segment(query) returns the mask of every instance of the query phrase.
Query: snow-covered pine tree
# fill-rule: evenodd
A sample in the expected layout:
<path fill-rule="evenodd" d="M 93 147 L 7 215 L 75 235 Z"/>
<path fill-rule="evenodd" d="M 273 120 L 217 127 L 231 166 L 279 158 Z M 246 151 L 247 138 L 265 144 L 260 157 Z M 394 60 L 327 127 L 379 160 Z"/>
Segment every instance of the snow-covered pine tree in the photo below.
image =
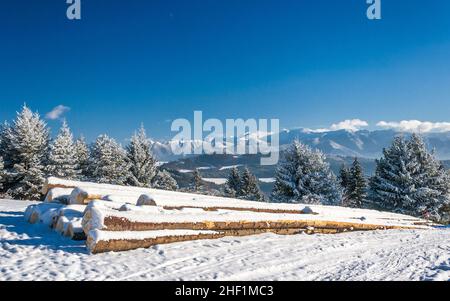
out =
<path fill-rule="evenodd" d="M 10 130 L 11 132 L 11 126 L 6 122 L 4 122 L 0 127 L 0 154 L 3 158 L 4 164 L 4 168 L 6 169 L 10 169 L 12 168 L 14 164 L 13 159 L 14 156 L 11 141 L 9 141 L 9 137 L 11 136 Z"/>
<path fill-rule="evenodd" d="M 367 195 L 367 185 L 366 180 L 364 177 L 362 166 L 356 157 L 349 172 L 347 181 L 347 185 L 344 192 L 344 205 L 348 207 L 360 208 L 362 207 Z"/>
<path fill-rule="evenodd" d="M 412 199 L 402 205 L 403 209 L 416 216 L 425 217 L 439 221 L 442 219 L 443 210 L 450 204 L 450 200 L 449 196 L 450 190 L 450 178 L 442 163 L 437 160 L 432 153 L 428 152 L 425 144 L 421 136 L 414 133 L 407 144 L 416 164 L 413 172 L 414 178 L 415 190 Z"/>
<path fill-rule="evenodd" d="M 91 147 L 90 167 L 90 177 L 95 181 L 99 183 L 122 185 L 126 184 L 130 177 L 130 166 L 127 159 L 125 149 L 113 139 L 105 135 L 100 135 Z"/>
<path fill-rule="evenodd" d="M 151 149 L 151 145 L 150 141 L 147 137 L 145 129 L 142 125 L 139 131 L 132 136 L 130 143 L 126 148 L 128 160 L 129 160 L 131 167 L 130 172 L 131 170 L 130 184 L 134 186 L 143 187 L 151 187 L 151 183 L 157 172 L 156 161 L 153 156 Z"/>
<path fill-rule="evenodd" d="M 341 203 L 342 194 L 342 190 L 335 176 L 330 169 L 329 164 L 325 162 L 325 156 L 318 150 L 314 150 L 296 140 L 295 140 L 283 154 L 277 170 L 275 186 L 271 197 L 276 201 L 310 203 L 336 205 Z"/>
<path fill-rule="evenodd" d="M 8 174 L 8 194 L 15 198 L 35 200 L 40 199 L 41 195 L 41 189 L 45 179 L 45 172 L 44 163 L 48 151 L 49 139 L 49 131 L 45 122 L 41 120 L 38 113 L 33 113 L 25 104 L 22 111 L 18 113 L 16 118 L 11 126 L 5 132 L 6 137 L 5 141 L 9 144 L 8 148 L 7 165 L 11 168 Z"/>
<path fill-rule="evenodd" d="M 376 161 L 376 168 L 375 175 L 370 179 L 369 186 L 369 198 L 371 205 L 377 208 L 385 210 L 405 213 L 403 208 L 406 204 L 415 203 L 415 181 L 414 176 L 418 168 L 416 160 L 409 148 L 406 140 L 402 136 L 398 136 L 393 140 L 392 145 L 388 148 L 383 150 L 383 157 Z"/>
<path fill-rule="evenodd" d="M 191 190 L 195 192 L 199 192 L 201 189 L 203 185 L 203 181 L 200 173 L 198 169 L 195 169 L 193 173 L 193 181 L 191 186 Z"/>
<path fill-rule="evenodd" d="M 10 129 L 10 125 L 6 122 L 1 125 L 0 126 L 0 156 L 2 159 L 2 178 L 1 182 L 2 186 L 0 190 L 1 191 L 7 190 L 9 186 L 7 183 L 7 175 L 6 177 L 7 170 L 12 168 L 12 165 L 7 162 L 11 160 L 11 153 L 10 144 L 8 140 L 8 135 L 7 133 Z"/>
<path fill-rule="evenodd" d="M 238 197 L 240 193 L 241 187 L 241 179 L 238 168 L 234 166 L 231 170 L 226 183 L 225 186 L 225 192 L 226 196 L 231 197 Z"/>
<path fill-rule="evenodd" d="M 0 192 L 2 192 L 4 187 L 3 185 L 5 180 L 5 174 L 3 158 L 0 155 Z"/>
<path fill-rule="evenodd" d="M 88 146 L 83 135 L 79 139 L 77 139 L 74 145 L 76 157 L 77 162 L 80 170 L 79 179 L 82 180 L 88 180 L 89 178 L 89 159 L 90 155 Z"/>
<path fill-rule="evenodd" d="M 245 168 L 241 179 L 241 188 L 239 193 L 239 197 L 243 199 L 262 202 L 266 201 L 266 199 L 259 186 L 257 178 L 252 174 L 248 168 Z"/>
<path fill-rule="evenodd" d="M 51 143 L 49 152 L 48 161 L 48 174 L 57 177 L 67 179 L 78 179 L 81 172 L 79 164 L 78 165 L 77 155 L 73 139 L 73 136 L 69 127 L 68 126 L 66 121 L 63 121 L 62 126 L 55 140 Z"/>
<path fill-rule="evenodd" d="M 152 187 L 158 189 L 166 190 L 171 191 L 175 191 L 178 189 L 178 185 L 176 181 L 170 174 L 170 173 L 164 170 L 159 170 L 156 175 L 153 179 Z"/>
<path fill-rule="evenodd" d="M 341 185 L 341 186 L 344 190 L 347 189 L 349 181 L 350 175 L 350 168 L 349 168 L 343 164 L 340 169 L 339 176 L 339 181 Z"/>

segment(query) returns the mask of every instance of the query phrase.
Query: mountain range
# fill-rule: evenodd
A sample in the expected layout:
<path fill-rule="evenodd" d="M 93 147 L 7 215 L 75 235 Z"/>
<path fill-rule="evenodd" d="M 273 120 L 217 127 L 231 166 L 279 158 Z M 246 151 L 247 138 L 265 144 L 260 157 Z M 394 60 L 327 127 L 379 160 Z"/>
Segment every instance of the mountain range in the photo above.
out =
<path fill-rule="evenodd" d="M 400 135 L 409 136 L 409 133 L 403 133 L 392 130 L 377 130 L 373 131 L 365 130 L 353 131 L 343 130 L 318 132 L 302 128 L 290 130 L 284 130 L 279 133 L 280 149 L 282 150 L 296 139 L 312 147 L 320 150 L 328 156 L 357 157 L 371 159 L 379 158 L 382 154 L 382 150 L 390 145 L 395 136 Z M 450 160 L 450 132 L 442 133 L 427 133 L 422 135 L 426 143 L 430 150 L 432 149 L 440 160 Z M 152 141 L 152 149 L 156 157 L 161 161 L 173 161 L 184 157 L 182 156 L 174 155 L 171 149 L 171 145 L 177 141 L 164 142 L 158 141 Z M 188 141 L 184 143 L 191 143 L 195 149 L 202 144 L 197 141 Z M 259 139 L 254 135 L 247 135 L 248 139 Z M 269 133 L 268 137 L 270 142 L 271 137 Z"/>

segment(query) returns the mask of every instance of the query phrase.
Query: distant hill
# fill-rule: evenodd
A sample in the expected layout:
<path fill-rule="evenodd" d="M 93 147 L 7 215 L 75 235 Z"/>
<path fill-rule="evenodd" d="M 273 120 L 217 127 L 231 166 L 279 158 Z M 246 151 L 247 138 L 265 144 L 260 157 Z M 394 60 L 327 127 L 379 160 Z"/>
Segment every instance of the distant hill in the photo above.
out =
<path fill-rule="evenodd" d="M 362 130 L 353 132 L 345 130 L 318 132 L 305 129 L 281 130 L 279 137 L 281 150 L 288 146 L 294 139 L 298 139 L 304 143 L 320 150 L 329 156 L 358 157 L 373 159 L 380 157 L 382 153 L 383 148 L 389 146 L 395 136 L 400 135 L 408 136 L 411 134 L 405 133 L 401 133 L 391 130 L 378 130 L 374 131 Z M 437 157 L 442 160 L 450 160 L 450 132 L 444 133 L 429 133 L 423 135 L 425 141 L 430 149 L 434 149 Z M 160 142 L 154 141 L 152 145 L 153 151 L 158 159 L 162 161 L 174 161 L 183 157 L 177 156 L 172 153 L 170 145 L 177 141 L 165 142 Z M 200 142 L 188 141 L 195 149 L 200 146 Z M 256 139 L 254 135 L 249 135 L 249 139 Z"/>

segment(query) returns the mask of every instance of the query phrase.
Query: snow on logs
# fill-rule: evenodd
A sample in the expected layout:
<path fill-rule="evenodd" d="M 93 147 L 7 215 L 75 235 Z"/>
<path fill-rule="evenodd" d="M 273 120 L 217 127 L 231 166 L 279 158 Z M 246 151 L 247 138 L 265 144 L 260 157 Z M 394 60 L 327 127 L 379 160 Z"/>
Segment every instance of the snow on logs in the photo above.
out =
<path fill-rule="evenodd" d="M 73 189 L 71 188 L 60 188 L 56 187 L 49 190 L 48 191 L 45 198 L 44 202 L 59 202 L 65 204 L 69 203 L 69 198 L 71 194 Z"/>
<path fill-rule="evenodd" d="M 55 220 L 59 216 L 59 211 L 63 205 L 58 203 L 41 203 L 39 204 L 31 205 L 26 209 L 24 217 L 29 223 L 34 224 L 39 223 L 44 224 L 50 227 L 54 226 Z"/>
<path fill-rule="evenodd" d="M 343 219 L 339 220 L 328 220 L 323 217 L 310 216 L 309 218 L 301 215 L 244 212 L 230 211 L 206 212 L 194 210 L 171 211 L 156 207 L 141 208 L 137 207 L 135 210 L 119 211 L 117 209 L 109 208 L 100 203 L 94 203 L 86 208 L 82 224 L 86 234 L 93 230 L 122 231 L 144 231 L 178 229 L 222 231 L 235 230 L 266 230 L 289 229 L 333 229 L 337 231 L 348 231 L 390 229 L 397 229 L 416 228 L 411 226 L 382 223 L 358 222 Z"/>
<path fill-rule="evenodd" d="M 138 199 L 137 204 L 137 206 L 157 206 L 157 205 L 154 199 L 151 195 L 146 194 L 142 194 Z"/>
<path fill-rule="evenodd" d="M 125 203 L 140 204 L 146 201 L 153 205 L 152 199 L 157 206 L 161 206 L 169 210 L 178 210 L 186 208 L 200 208 L 206 211 L 228 210 L 260 212 L 267 213 L 285 213 L 300 214 L 304 213 L 299 209 L 299 205 L 293 204 L 278 204 L 258 202 L 216 197 L 212 196 L 199 195 L 145 188 L 104 184 L 63 180 L 56 178 L 47 178 L 42 192 L 47 193 L 50 189 L 61 188 L 71 188 L 73 190 L 70 196 L 69 204 L 87 204 L 94 200 L 101 200 L 120 203 Z"/>
<path fill-rule="evenodd" d="M 152 189 L 70 181 L 49 177 L 43 190 L 50 202 L 31 206 L 26 211 L 25 218 L 32 223 L 45 223 L 64 235 L 76 240 L 87 240 L 87 246 L 91 253 L 98 253 L 110 251 L 121 251 L 147 247 L 158 244 L 200 239 L 211 239 L 229 236 L 244 236 L 270 232 L 285 235 L 304 233 L 339 233 L 343 232 L 385 229 L 408 229 L 427 228 L 427 221 L 407 216 L 379 211 L 315 205 L 264 203 Z M 67 196 L 70 191 L 69 206 L 64 206 L 53 201 L 61 195 Z"/>

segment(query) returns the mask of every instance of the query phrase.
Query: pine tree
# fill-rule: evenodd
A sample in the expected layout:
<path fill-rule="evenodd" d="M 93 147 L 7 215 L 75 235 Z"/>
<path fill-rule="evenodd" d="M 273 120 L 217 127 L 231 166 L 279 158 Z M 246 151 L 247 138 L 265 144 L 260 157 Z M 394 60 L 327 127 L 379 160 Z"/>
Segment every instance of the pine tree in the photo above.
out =
<path fill-rule="evenodd" d="M 152 184 L 153 188 L 171 191 L 175 191 L 178 189 L 178 185 L 176 181 L 168 172 L 164 170 L 160 170 L 154 178 Z"/>
<path fill-rule="evenodd" d="M 313 150 L 308 146 L 303 144 L 295 140 L 283 154 L 277 170 L 275 186 L 271 197 L 276 201 L 310 203 L 336 205 L 341 202 L 342 195 L 342 191 L 336 178 L 325 161 L 325 156 L 318 150 Z"/>
<path fill-rule="evenodd" d="M 195 192 L 199 192 L 201 189 L 203 185 L 203 180 L 198 169 L 195 169 L 193 175 L 193 182 L 191 186 L 191 190 Z"/>
<path fill-rule="evenodd" d="M 347 188 L 349 184 L 350 172 L 351 174 L 350 169 L 343 164 L 341 167 L 339 177 L 339 181 L 341 186 L 344 190 L 347 189 Z"/>
<path fill-rule="evenodd" d="M 241 188 L 239 192 L 239 197 L 248 200 L 264 202 L 266 199 L 259 186 L 257 178 L 250 172 L 248 168 L 245 168 L 243 173 L 242 178 Z"/>
<path fill-rule="evenodd" d="M 14 164 L 13 160 L 14 156 L 14 150 L 12 149 L 12 145 L 10 139 L 9 141 L 9 137 L 11 137 L 11 126 L 6 122 L 0 126 L 0 154 L 3 158 L 4 164 L 4 168 L 8 170 L 8 169 L 12 169 L 12 168 Z"/>
<path fill-rule="evenodd" d="M 429 153 L 423 140 L 419 135 L 413 134 L 408 144 L 408 146 L 415 160 L 416 164 L 414 171 L 415 192 L 413 197 L 415 201 L 403 204 L 403 208 L 409 212 L 413 212 L 413 215 L 425 217 L 439 221 L 441 218 L 443 208 L 450 204 L 449 194 L 450 192 L 450 179 L 447 172 L 441 163 L 435 158 L 433 153 Z"/>
<path fill-rule="evenodd" d="M 89 159 L 90 155 L 89 153 L 89 149 L 84 137 L 82 136 L 78 139 L 77 139 L 74 146 L 75 150 L 76 161 L 77 161 L 80 170 L 79 179 L 82 180 L 88 180 L 89 178 Z"/>
<path fill-rule="evenodd" d="M 234 166 L 231 170 L 226 183 L 225 186 L 225 194 L 229 197 L 237 197 L 240 195 L 241 187 L 241 179 L 238 168 Z"/>
<path fill-rule="evenodd" d="M 358 208 L 362 208 L 364 202 L 366 198 L 367 192 L 367 185 L 366 181 L 364 177 L 363 170 L 361 164 L 356 157 L 349 172 L 347 180 L 347 185 L 344 192 L 344 205 L 350 207 Z"/>
<path fill-rule="evenodd" d="M 5 141 L 9 144 L 8 149 L 7 164 L 11 169 L 8 173 L 8 181 L 9 185 L 8 194 L 16 198 L 35 200 L 41 198 L 41 188 L 45 179 L 45 171 L 44 164 L 48 150 L 49 140 L 49 132 L 45 123 L 40 118 L 39 113 L 34 113 L 25 105 L 20 113 L 18 113 L 16 119 L 10 127 L 5 132 L 6 137 Z"/>
<path fill-rule="evenodd" d="M 131 165 L 131 174 L 130 181 L 131 185 L 141 187 L 151 187 L 151 183 L 157 172 L 156 161 L 152 154 L 150 141 L 147 137 L 145 130 L 142 125 L 139 132 L 134 134 L 131 139 L 130 143 L 127 147 L 127 156 L 129 161 Z"/>
<path fill-rule="evenodd" d="M 375 206 L 381 209 L 393 211 L 401 210 L 404 204 L 411 202 L 413 199 L 414 187 L 413 172 L 416 164 L 412 155 L 408 148 L 408 144 L 403 137 L 399 136 L 394 139 L 390 148 L 383 150 L 383 157 L 375 162 L 377 165 L 375 174 L 370 180 L 370 200 Z"/>
<path fill-rule="evenodd" d="M 65 120 L 61 128 L 59 133 L 56 138 L 51 144 L 48 159 L 48 171 L 49 175 L 62 178 L 69 179 L 77 179 L 81 172 L 80 167 L 77 160 L 77 155 L 73 139 L 73 136 Z"/>
<path fill-rule="evenodd" d="M 9 140 L 10 133 L 11 129 L 10 125 L 6 122 L 0 126 L 0 156 L 2 159 L 2 176 L 1 174 L 2 180 L 2 186 L 1 190 L 4 191 L 8 190 L 11 185 L 8 180 L 10 180 L 6 173 L 11 170 L 14 164 L 12 161 L 12 153 L 11 144 Z"/>
<path fill-rule="evenodd" d="M 3 191 L 4 187 L 3 185 L 5 180 L 5 176 L 4 163 L 3 159 L 0 155 L 0 191 Z"/>
<path fill-rule="evenodd" d="M 113 139 L 105 135 L 100 135 L 91 147 L 90 170 L 90 177 L 95 181 L 99 183 L 122 185 L 126 184 L 130 177 L 130 166 L 127 159 L 125 150 Z"/>
<path fill-rule="evenodd" d="M 382 209 L 433 219 L 439 221 L 442 217 L 442 210 L 449 204 L 450 180 L 448 174 L 445 170 L 440 162 L 436 160 L 432 154 L 428 152 L 422 138 L 417 135 L 412 135 L 411 139 L 408 141 L 401 137 L 395 138 L 391 147 L 383 152 L 384 157 L 377 161 L 376 175 L 370 179 L 370 199 L 375 206 Z"/>

